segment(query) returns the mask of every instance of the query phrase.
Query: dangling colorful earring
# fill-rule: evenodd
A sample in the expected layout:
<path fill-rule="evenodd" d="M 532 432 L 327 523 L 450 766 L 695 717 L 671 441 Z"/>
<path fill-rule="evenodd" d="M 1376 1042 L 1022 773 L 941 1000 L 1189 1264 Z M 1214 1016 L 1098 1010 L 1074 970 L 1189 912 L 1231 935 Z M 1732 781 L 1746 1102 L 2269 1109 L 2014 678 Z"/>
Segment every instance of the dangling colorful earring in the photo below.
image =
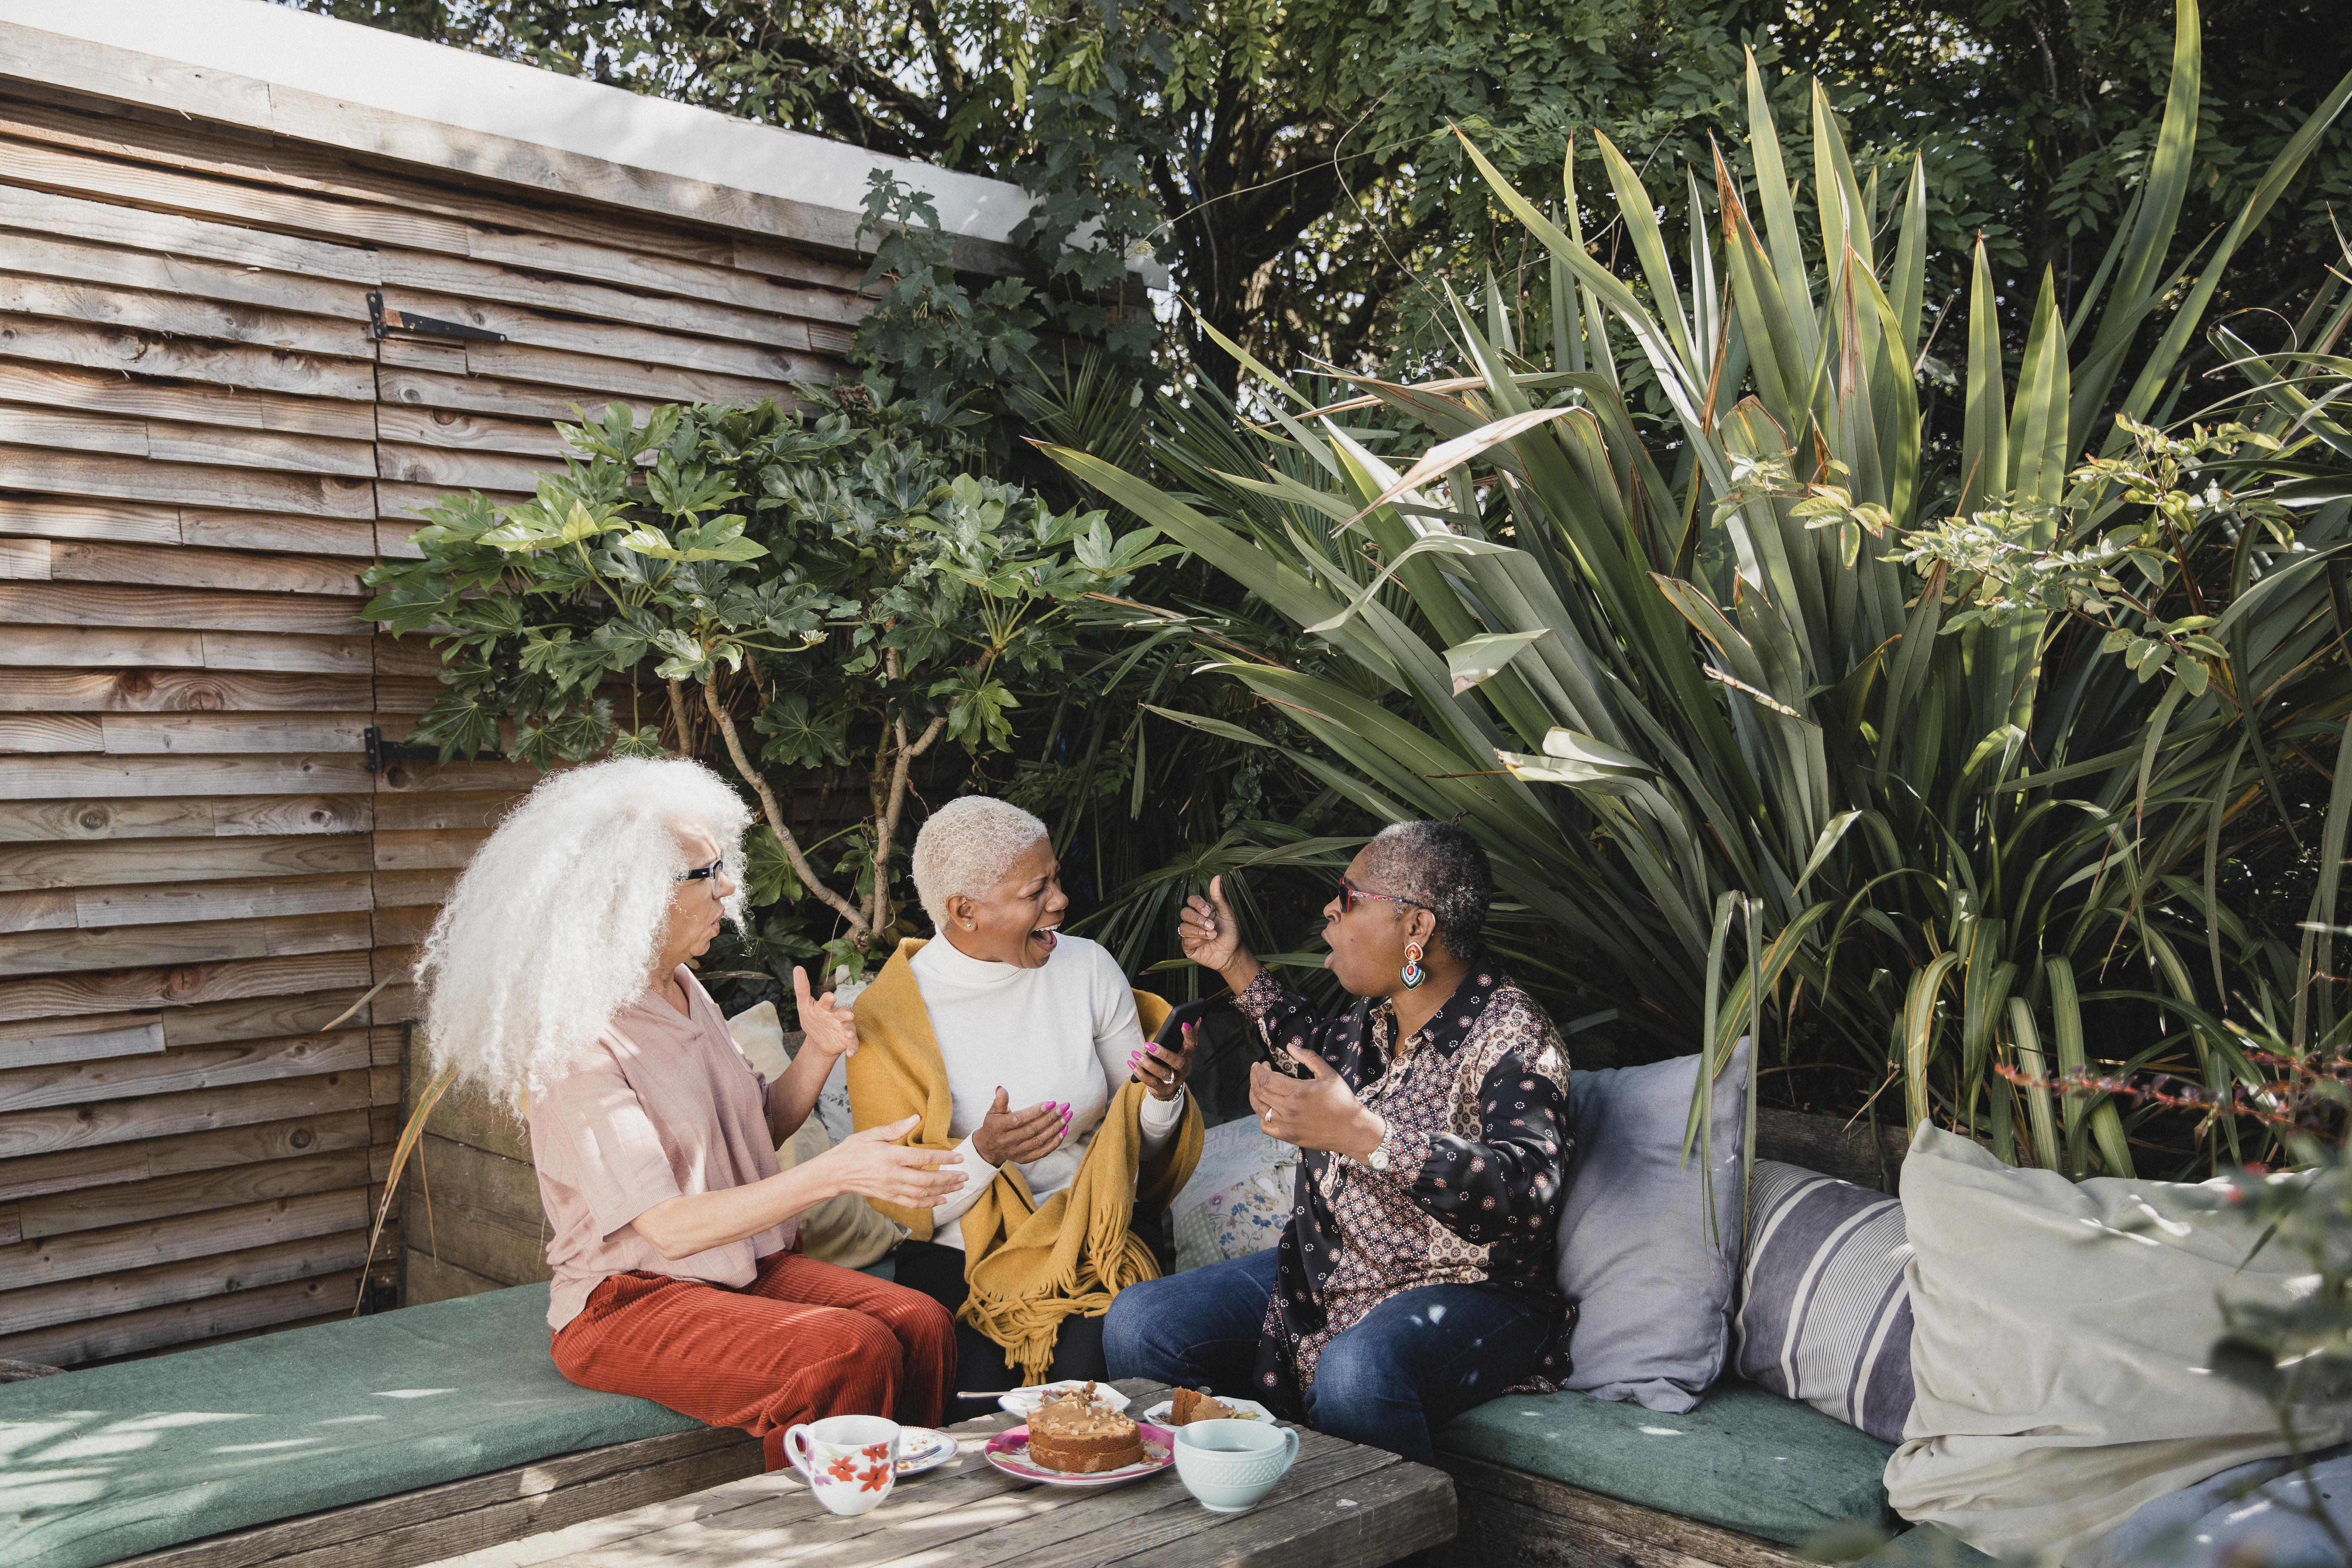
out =
<path fill-rule="evenodd" d="M 1421 964 L 1423 948 L 1419 942 L 1408 942 L 1405 950 L 1406 963 L 1399 973 L 1402 981 L 1407 989 L 1416 988 L 1425 980 L 1425 973 Z"/>

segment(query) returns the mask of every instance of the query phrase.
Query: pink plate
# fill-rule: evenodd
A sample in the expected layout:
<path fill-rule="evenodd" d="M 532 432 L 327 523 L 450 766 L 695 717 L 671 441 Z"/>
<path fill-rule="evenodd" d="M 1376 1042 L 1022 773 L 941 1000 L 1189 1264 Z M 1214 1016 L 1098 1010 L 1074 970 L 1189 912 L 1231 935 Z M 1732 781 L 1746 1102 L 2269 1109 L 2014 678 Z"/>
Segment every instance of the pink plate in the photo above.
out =
<path fill-rule="evenodd" d="M 983 1458 L 995 1468 L 1021 1481 L 1071 1488 L 1097 1488 L 1121 1484 L 1158 1473 L 1172 1466 L 1172 1434 L 1161 1426 L 1139 1423 L 1146 1456 L 1143 1462 L 1114 1470 L 1089 1474 L 1076 1474 L 1045 1468 L 1032 1462 L 1027 1452 L 1028 1429 L 1024 1424 L 992 1436 L 983 1448 Z"/>

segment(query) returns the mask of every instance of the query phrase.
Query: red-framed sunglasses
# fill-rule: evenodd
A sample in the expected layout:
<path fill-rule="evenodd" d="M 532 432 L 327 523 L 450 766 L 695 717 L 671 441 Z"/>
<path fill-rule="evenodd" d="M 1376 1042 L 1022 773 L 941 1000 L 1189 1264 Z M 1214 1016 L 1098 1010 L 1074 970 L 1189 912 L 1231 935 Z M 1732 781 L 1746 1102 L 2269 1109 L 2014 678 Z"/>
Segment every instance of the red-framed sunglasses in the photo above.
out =
<path fill-rule="evenodd" d="M 1426 910 L 1431 907 L 1418 900 L 1400 896 L 1381 894 L 1356 888 L 1343 874 L 1339 879 L 1338 895 L 1343 917 L 1360 900 L 1391 902 Z"/>

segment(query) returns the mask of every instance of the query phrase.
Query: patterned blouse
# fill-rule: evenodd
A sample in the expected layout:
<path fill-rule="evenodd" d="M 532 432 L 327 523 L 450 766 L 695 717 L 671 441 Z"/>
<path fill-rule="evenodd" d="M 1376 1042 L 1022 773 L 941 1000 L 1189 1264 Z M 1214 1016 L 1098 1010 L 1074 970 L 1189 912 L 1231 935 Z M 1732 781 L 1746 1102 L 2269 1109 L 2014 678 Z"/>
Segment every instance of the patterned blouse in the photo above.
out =
<path fill-rule="evenodd" d="M 1289 1220 L 1279 1246 L 1277 1282 L 1261 1333 L 1255 1376 L 1261 1397 L 1286 1419 L 1303 1419 L 1302 1391 L 1312 1384 L 1323 1346 L 1397 1293 L 1435 1284 L 1474 1284 L 1505 1291 L 1553 1316 L 1556 1326 L 1523 1387 L 1549 1393 L 1569 1372 L 1567 1347 L 1573 1310 L 1556 1290 L 1555 1238 L 1570 1150 L 1566 1047 L 1546 1014 L 1483 952 L 1444 1007 L 1413 1037 L 1392 1049 L 1397 1016 L 1386 998 L 1362 998 L 1337 1019 L 1318 1019 L 1306 998 L 1263 972 L 1235 1000 L 1275 1054 L 1292 1043 L 1318 1051 L 1392 1131 L 1391 1167 L 1382 1173 L 1348 1155 L 1303 1150 Z"/>

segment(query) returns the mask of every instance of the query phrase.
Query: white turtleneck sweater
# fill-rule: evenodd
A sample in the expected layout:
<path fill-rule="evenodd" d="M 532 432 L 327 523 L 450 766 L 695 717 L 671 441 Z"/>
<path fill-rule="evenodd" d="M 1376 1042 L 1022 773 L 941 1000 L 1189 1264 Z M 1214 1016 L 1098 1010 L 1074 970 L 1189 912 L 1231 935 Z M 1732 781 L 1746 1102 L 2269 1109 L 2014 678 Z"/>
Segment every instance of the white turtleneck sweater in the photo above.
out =
<path fill-rule="evenodd" d="M 999 1169 L 981 1157 L 971 1142 L 1002 1085 L 1016 1112 L 1046 1101 L 1069 1104 L 1072 1130 L 1059 1148 L 1021 1168 L 1037 1201 L 1070 1186 L 1111 1099 L 1131 1076 L 1127 1059 L 1145 1044 L 1129 984 L 1113 957 L 1097 943 L 1063 933 L 1046 963 L 1034 970 L 973 958 L 960 952 L 942 935 L 935 936 L 909 962 L 945 1065 L 952 1102 L 950 1134 L 958 1138 L 966 1185 L 933 1209 L 934 1242 L 961 1249 L 961 1216 L 978 1201 Z M 1142 1156 L 1147 1162 L 1169 1142 L 1181 1121 L 1186 1100 L 1182 1090 L 1167 1101 L 1147 1097 L 1141 1112 Z"/>

